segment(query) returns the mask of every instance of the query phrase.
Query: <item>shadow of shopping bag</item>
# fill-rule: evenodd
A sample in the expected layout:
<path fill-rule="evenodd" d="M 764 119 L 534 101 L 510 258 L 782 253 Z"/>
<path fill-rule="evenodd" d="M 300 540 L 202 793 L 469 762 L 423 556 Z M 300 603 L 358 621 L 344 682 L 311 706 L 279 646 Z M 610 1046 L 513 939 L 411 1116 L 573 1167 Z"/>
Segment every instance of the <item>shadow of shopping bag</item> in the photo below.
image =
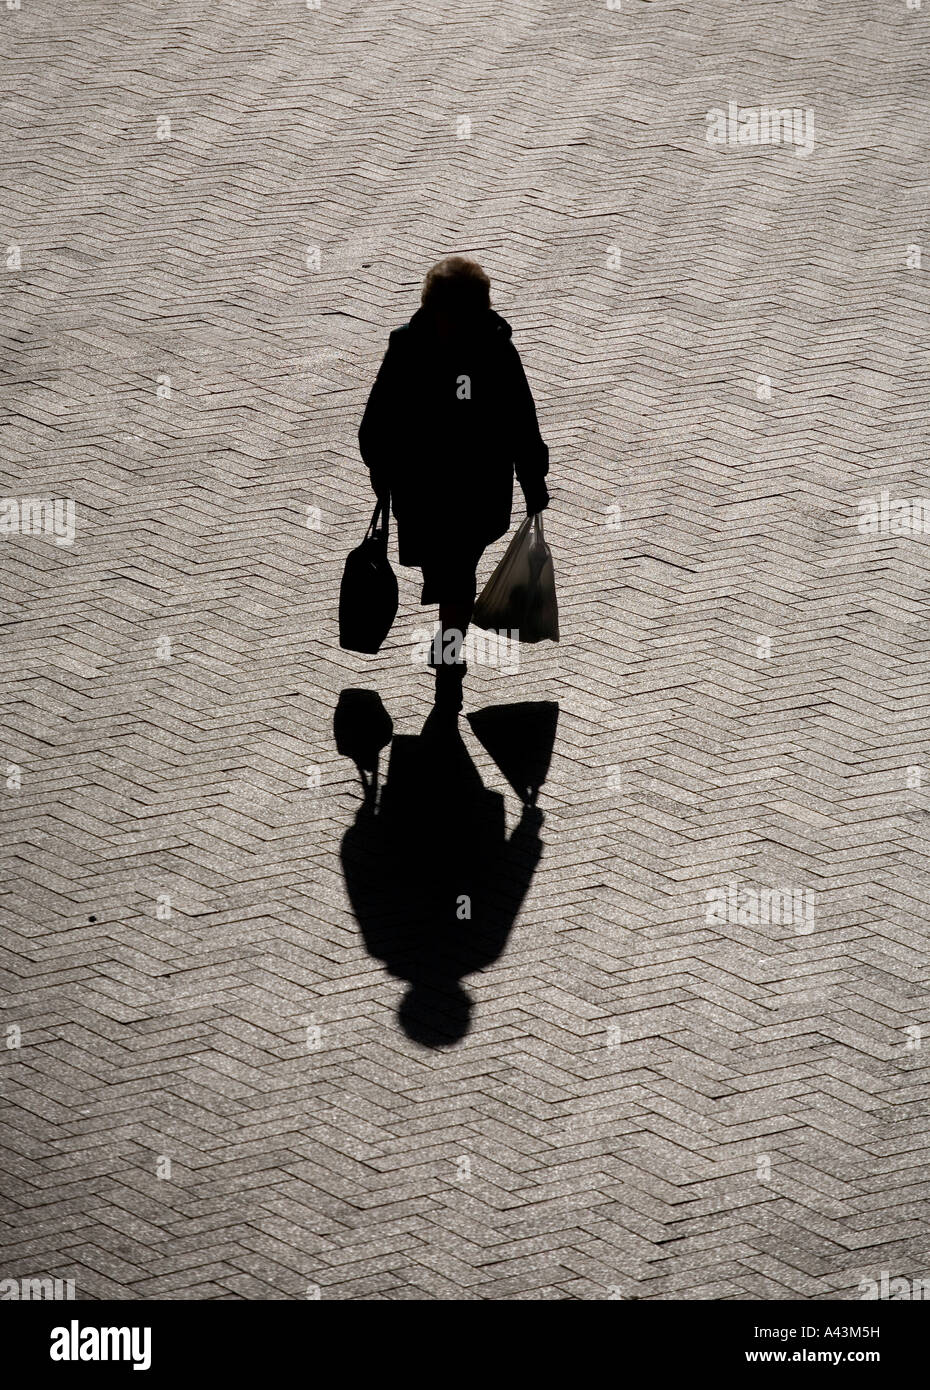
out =
<path fill-rule="evenodd" d="M 559 641 L 559 624 L 552 555 L 544 537 L 541 513 L 527 516 L 517 531 L 502 559 L 487 582 L 476 602 L 472 621 L 476 626 L 489 631 L 515 633 L 521 642 L 531 644 L 546 640 Z"/>

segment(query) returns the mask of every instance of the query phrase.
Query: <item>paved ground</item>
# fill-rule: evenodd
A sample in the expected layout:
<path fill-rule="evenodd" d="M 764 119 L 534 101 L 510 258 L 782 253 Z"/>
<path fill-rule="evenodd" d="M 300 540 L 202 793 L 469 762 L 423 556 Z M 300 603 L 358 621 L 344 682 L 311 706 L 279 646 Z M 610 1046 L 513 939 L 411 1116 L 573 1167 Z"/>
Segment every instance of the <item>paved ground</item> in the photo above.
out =
<path fill-rule="evenodd" d="M 20 532 L 1 536 L 4 577 L 4 1187 L 0 1275 L 74 1277 L 79 1297 L 409 1299 L 858 1298 L 860 1278 L 930 1276 L 927 1176 L 928 616 L 928 537 L 897 522 L 862 533 L 860 504 L 927 495 L 928 289 L 914 247 L 927 241 L 927 12 L 889 3 L 560 3 L 544 0 L 467 3 L 86 3 L 28 0 L 3 15 L 4 496 L 75 499 L 74 544 Z M 427 264 L 454 249 L 482 260 L 523 354 L 553 458 L 554 505 L 546 520 L 560 587 L 563 642 L 522 650 L 519 672 L 475 666 L 465 713 L 532 701 L 531 713 L 462 720 L 460 745 L 422 735 L 430 680 L 412 659 L 418 588 L 404 571 L 396 630 L 378 658 L 337 649 L 334 600 L 342 563 L 370 509 L 354 431 L 389 329 L 409 317 Z M 732 102 L 814 110 L 815 148 L 708 144 L 706 112 Z M 376 691 L 394 726 L 375 814 L 334 717 L 341 690 Z M 481 907 L 443 952 L 421 931 L 423 902 L 462 881 Z M 541 780 L 556 712 L 555 744 L 536 808 L 522 808 L 514 786 Z M 458 816 L 469 832 L 446 861 L 440 848 Z M 734 883 L 734 902 L 708 914 L 708 894 Z M 756 913 L 753 892 L 794 893 Z"/>

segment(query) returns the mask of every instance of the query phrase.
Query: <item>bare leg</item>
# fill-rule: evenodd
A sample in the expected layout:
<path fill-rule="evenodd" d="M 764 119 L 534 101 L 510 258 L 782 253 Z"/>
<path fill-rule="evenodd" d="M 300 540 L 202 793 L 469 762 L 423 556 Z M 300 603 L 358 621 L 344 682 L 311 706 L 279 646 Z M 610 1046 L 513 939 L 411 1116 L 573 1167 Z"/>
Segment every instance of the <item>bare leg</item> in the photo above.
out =
<path fill-rule="evenodd" d="M 473 602 L 457 603 L 440 603 L 439 609 L 442 651 L 451 651 L 454 660 L 461 660 L 461 643 L 464 639 L 474 606 Z M 455 646 L 451 645 L 455 637 Z"/>

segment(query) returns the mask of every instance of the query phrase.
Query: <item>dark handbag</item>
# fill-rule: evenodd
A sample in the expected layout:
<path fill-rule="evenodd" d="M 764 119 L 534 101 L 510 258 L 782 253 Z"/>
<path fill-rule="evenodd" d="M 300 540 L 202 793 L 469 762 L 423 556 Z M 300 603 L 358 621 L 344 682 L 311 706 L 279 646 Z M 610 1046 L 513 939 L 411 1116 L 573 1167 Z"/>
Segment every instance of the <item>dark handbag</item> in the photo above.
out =
<path fill-rule="evenodd" d="M 398 584 L 387 555 L 388 535 L 389 499 L 378 500 L 364 540 L 347 558 L 341 583 L 339 603 L 339 645 L 346 650 L 370 654 L 377 653 L 391 628 L 398 608 Z"/>

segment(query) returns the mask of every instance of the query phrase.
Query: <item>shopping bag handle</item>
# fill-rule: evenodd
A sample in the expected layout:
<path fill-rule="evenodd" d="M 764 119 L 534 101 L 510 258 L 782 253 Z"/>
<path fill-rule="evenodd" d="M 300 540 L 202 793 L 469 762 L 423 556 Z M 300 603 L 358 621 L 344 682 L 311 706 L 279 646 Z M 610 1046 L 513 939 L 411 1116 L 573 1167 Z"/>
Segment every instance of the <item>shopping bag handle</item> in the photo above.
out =
<path fill-rule="evenodd" d="M 369 535 L 373 536 L 377 533 L 379 516 L 383 518 L 384 545 L 387 545 L 388 538 L 390 511 L 390 494 L 385 494 L 384 498 L 379 497 L 376 503 L 372 517 L 366 532 L 366 537 Z"/>

